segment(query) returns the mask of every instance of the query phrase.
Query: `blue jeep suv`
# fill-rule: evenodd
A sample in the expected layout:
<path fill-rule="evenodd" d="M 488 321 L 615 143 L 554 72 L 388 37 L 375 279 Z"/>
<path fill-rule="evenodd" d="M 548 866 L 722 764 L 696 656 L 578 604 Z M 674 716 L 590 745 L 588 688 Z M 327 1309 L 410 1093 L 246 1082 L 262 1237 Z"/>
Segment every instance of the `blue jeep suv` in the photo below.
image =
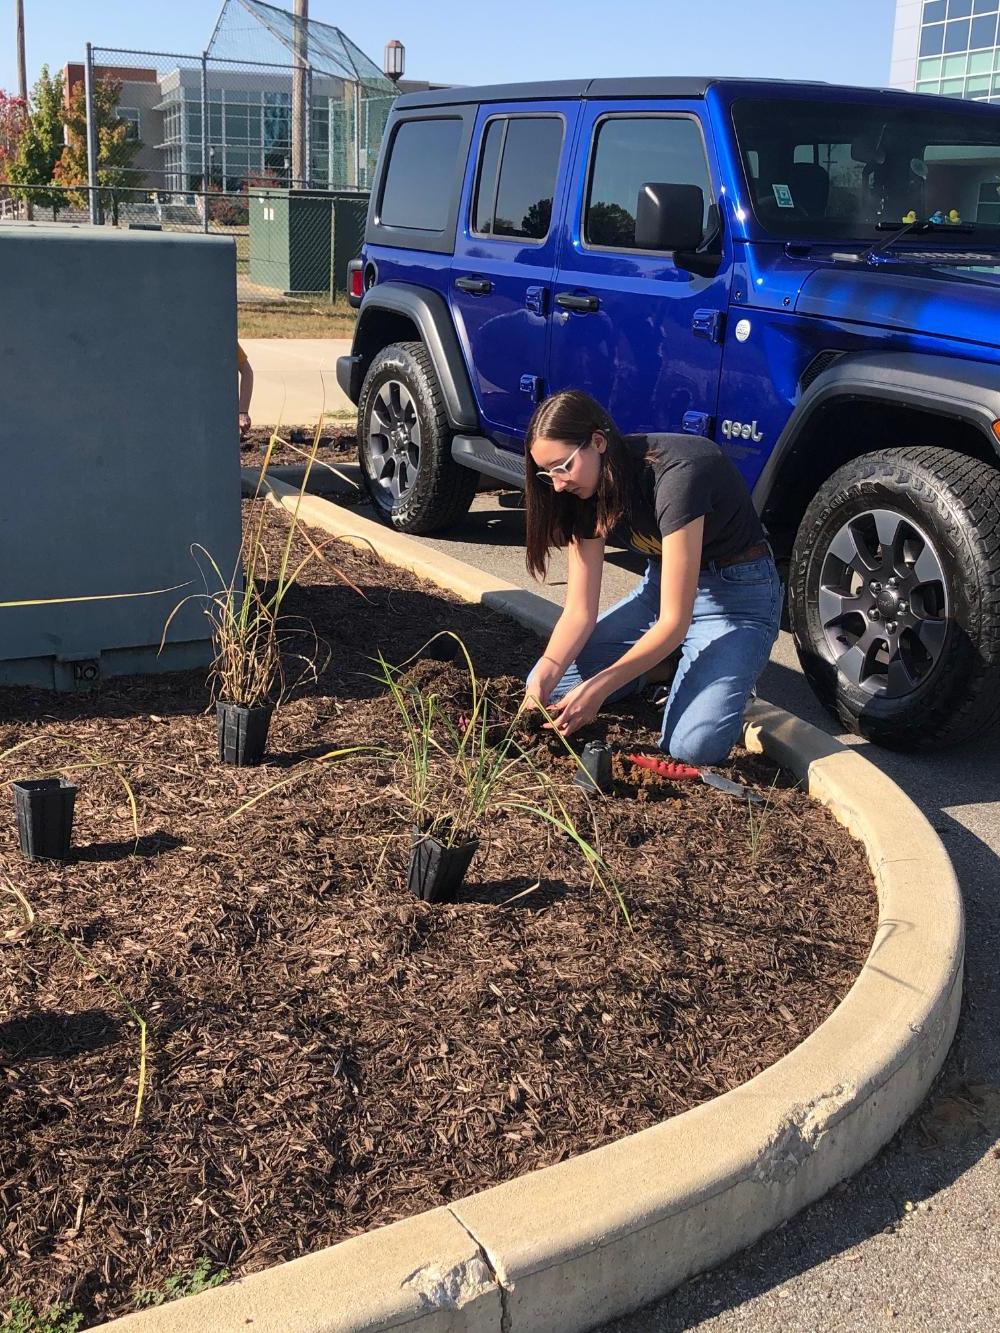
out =
<path fill-rule="evenodd" d="M 352 353 L 338 362 L 338 380 L 359 408 L 359 453 L 366 486 L 380 517 L 403 532 L 426 533 L 446 527 L 468 509 L 480 475 L 523 485 L 523 439 L 529 417 L 541 397 L 565 387 L 583 388 L 607 406 L 624 433 L 684 431 L 712 438 L 743 472 L 787 576 L 790 620 L 805 673 L 822 701 L 850 727 L 886 745 L 932 746 L 978 734 L 1000 714 L 1000 107 L 892 91 L 729 79 L 647 78 L 450 89 L 399 97 L 387 127 L 371 200 L 364 249 L 352 272 L 354 303 L 360 305 Z"/>

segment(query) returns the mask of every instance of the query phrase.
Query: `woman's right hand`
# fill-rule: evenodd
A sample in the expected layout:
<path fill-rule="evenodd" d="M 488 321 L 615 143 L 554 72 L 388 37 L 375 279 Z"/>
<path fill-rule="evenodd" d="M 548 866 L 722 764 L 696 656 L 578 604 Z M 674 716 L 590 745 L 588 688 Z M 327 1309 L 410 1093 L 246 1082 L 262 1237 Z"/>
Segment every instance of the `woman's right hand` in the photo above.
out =
<path fill-rule="evenodd" d="M 534 709 L 540 705 L 547 706 L 552 692 L 563 676 L 563 669 L 556 663 L 547 658 L 542 658 L 529 676 L 526 684 L 524 704 L 527 709 Z"/>

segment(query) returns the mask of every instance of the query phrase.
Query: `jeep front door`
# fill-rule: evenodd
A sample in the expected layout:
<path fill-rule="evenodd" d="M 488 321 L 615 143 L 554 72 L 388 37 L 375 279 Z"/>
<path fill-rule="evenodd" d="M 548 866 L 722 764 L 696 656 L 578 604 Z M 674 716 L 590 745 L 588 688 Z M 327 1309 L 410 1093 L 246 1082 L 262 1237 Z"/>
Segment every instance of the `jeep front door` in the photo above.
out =
<path fill-rule="evenodd" d="M 450 283 L 450 303 L 486 432 L 499 445 L 518 449 L 532 411 L 542 393 L 555 266 L 557 223 L 570 170 L 574 129 L 580 108 L 577 102 L 489 104 L 479 109 L 470 168 L 464 187 Z"/>
<path fill-rule="evenodd" d="M 716 236 L 719 216 L 703 126 L 694 104 L 664 112 L 661 104 L 587 103 L 584 110 L 571 190 L 573 206 L 566 210 L 555 283 L 548 380 L 550 389 L 583 388 L 607 408 L 622 432 L 687 431 L 714 437 L 724 327 L 732 262 L 725 238 Z M 687 267 L 683 256 L 639 246 L 635 224 L 646 185 L 695 185 L 703 192 L 705 253 Z"/>

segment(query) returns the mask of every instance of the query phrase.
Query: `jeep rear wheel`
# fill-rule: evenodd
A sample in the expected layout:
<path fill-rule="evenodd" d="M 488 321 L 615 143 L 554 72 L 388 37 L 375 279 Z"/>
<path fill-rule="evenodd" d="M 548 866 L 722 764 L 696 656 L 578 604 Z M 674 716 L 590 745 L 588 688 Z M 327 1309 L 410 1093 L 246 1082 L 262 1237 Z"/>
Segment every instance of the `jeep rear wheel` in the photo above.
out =
<path fill-rule="evenodd" d="M 358 441 L 360 466 L 365 486 L 379 517 L 399 531 L 416 534 L 430 533 L 448 526 L 467 511 L 477 488 L 478 475 L 456 463 L 451 454 L 451 435 L 439 384 L 426 348 L 419 341 L 390 345 L 374 358 L 360 393 Z"/>
<path fill-rule="evenodd" d="M 810 504 L 798 532 L 791 561 L 789 595 L 790 620 L 803 671 L 822 703 L 853 731 L 892 748 L 925 748 L 955 743 L 981 733 L 1000 718 L 1000 470 L 945 449 L 914 447 L 879 451 L 847 463 L 826 482 Z"/>

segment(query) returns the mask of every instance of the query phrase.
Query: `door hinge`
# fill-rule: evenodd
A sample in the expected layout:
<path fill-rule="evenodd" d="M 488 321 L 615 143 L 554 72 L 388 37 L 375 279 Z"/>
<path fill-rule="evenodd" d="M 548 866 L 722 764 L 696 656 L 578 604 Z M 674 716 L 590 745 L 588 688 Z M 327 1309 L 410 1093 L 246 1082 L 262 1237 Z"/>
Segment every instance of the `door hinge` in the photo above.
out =
<path fill-rule="evenodd" d="M 692 320 L 692 328 L 694 333 L 716 343 L 722 342 L 725 323 L 725 317 L 724 312 L 713 309 L 699 309 L 694 312 Z"/>
<path fill-rule="evenodd" d="M 530 397 L 532 401 L 537 403 L 541 401 L 544 395 L 543 388 L 543 381 L 540 377 L 528 374 L 520 376 L 520 392 Z"/>
<path fill-rule="evenodd" d="M 712 438 L 714 423 L 713 417 L 704 412 L 690 411 L 683 416 L 682 429 L 686 433 Z"/>

